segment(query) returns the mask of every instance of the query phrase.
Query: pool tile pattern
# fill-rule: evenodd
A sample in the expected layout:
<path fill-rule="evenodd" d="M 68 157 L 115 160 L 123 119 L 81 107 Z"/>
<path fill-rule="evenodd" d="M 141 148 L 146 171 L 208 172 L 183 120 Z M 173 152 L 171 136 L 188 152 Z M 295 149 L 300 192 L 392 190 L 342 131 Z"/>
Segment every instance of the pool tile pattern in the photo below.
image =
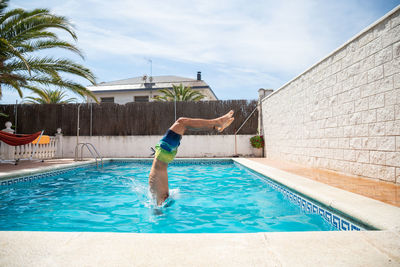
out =
<path fill-rule="evenodd" d="M 320 215 L 322 218 L 337 229 L 347 231 L 351 230 L 355 230 L 359 231 L 362 230 L 366 230 L 362 227 L 354 224 L 340 216 L 329 211 L 319 206 L 311 201 L 304 198 L 278 185 L 270 185 L 275 189 L 281 192 L 285 197 L 287 199 L 292 203 L 300 207 L 303 212 Z"/>
<path fill-rule="evenodd" d="M 194 164 L 199 165 L 222 164 L 231 164 L 233 160 L 226 158 L 228 159 L 198 159 L 200 160 L 192 159 L 176 159 L 172 162 L 168 164 L 171 166 L 184 165 Z M 134 162 L 137 163 L 152 164 L 152 159 L 125 159 L 119 160 L 121 159 L 112 159 L 109 161 L 113 162 L 122 163 L 130 163 Z"/>
<path fill-rule="evenodd" d="M 29 182 L 47 177 L 48 177 L 59 174 L 65 173 L 69 170 L 60 170 L 58 171 L 53 171 L 39 174 L 35 175 L 25 176 L 26 177 L 21 177 L 5 180 L 1 182 L 1 186 L 17 184 L 18 183 L 25 182 Z"/>
<path fill-rule="evenodd" d="M 322 207 L 316 203 L 297 194 L 293 192 L 285 187 L 279 184 L 274 182 L 268 178 L 258 174 L 254 174 L 260 178 L 267 182 L 273 189 L 278 191 L 282 193 L 285 199 L 298 206 L 303 212 L 311 214 L 317 214 L 323 218 L 327 222 L 333 226 L 337 229 L 343 231 L 354 231 L 367 230 L 360 226 L 355 224 L 339 215 L 332 212 L 327 209 Z"/>
<path fill-rule="evenodd" d="M 32 175 L 30 175 L 14 178 L 8 179 L 1 181 L 0 185 L 3 186 L 11 185 L 19 183 L 28 182 L 30 182 L 48 177 L 54 176 L 59 174 L 63 174 L 76 169 L 83 168 L 90 166 L 95 166 L 95 164 L 87 164 L 89 165 L 74 167 L 69 167 L 58 170 L 56 170 L 48 171 Z"/>

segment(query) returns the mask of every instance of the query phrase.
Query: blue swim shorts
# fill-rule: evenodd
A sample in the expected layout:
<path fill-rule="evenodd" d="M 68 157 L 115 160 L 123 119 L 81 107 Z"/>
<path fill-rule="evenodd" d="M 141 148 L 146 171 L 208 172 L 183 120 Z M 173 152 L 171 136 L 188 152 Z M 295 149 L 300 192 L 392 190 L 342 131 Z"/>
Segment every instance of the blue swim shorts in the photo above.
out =
<path fill-rule="evenodd" d="M 164 136 L 161 139 L 155 148 L 155 158 L 166 163 L 170 163 L 174 158 L 176 155 L 178 146 L 180 145 L 180 141 L 182 137 L 181 135 L 176 133 L 170 129 L 168 129 Z"/>

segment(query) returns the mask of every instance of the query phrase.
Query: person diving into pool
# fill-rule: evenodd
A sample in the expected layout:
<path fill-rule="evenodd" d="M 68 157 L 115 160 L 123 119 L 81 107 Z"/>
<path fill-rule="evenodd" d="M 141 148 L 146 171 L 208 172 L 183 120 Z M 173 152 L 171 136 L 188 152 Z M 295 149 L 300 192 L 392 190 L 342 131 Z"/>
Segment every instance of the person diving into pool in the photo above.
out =
<path fill-rule="evenodd" d="M 169 163 L 173 160 L 177 152 L 177 149 L 180 144 L 181 139 L 187 129 L 217 130 L 220 133 L 232 123 L 234 119 L 233 115 L 234 111 L 232 110 L 220 117 L 213 119 L 203 119 L 180 117 L 167 131 L 156 146 L 155 149 L 155 155 L 149 177 L 149 188 L 152 195 L 155 199 L 158 205 L 161 205 L 169 197 L 168 178 L 167 168 Z"/>

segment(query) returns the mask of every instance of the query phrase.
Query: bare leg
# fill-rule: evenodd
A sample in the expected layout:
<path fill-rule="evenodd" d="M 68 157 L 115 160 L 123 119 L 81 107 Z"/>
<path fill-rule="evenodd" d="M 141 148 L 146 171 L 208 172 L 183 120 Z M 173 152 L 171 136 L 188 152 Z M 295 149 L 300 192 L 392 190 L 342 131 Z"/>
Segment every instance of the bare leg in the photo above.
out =
<path fill-rule="evenodd" d="M 173 131 L 178 134 L 183 135 L 188 128 L 203 129 L 215 129 L 221 132 L 227 127 L 231 124 L 234 119 L 233 116 L 233 111 L 231 111 L 226 114 L 218 118 L 208 120 L 207 119 L 180 118 L 169 128 Z M 156 199 L 157 205 L 161 205 L 169 196 L 168 181 L 168 175 L 167 170 L 168 164 L 154 158 L 152 167 L 150 172 L 149 179 L 149 183 L 150 191 Z"/>
<path fill-rule="evenodd" d="M 168 179 L 168 175 L 167 170 L 168 164 L 158 160 L 158 159 L 154 158 L 152 166 L 149 177 L 149 188 L 151 193 L 156 200 L 158 206 L 159 205 L 160 205 L 168 198 L 169 194 Z"/>
<path fill-rule="evenodd" d="M 169 128 L 173 131 L 178 134 L 183 135 L 188 128 L 201 129 L 209 129 L 207 130 L 215 129 L 221 132 L 232 123 L 234 119 L 233 116 L 233 111 L 231 111 L 226 114 L 218 118 L 212 119 L 205 119 L 189 118 L 181 117 Z"/>

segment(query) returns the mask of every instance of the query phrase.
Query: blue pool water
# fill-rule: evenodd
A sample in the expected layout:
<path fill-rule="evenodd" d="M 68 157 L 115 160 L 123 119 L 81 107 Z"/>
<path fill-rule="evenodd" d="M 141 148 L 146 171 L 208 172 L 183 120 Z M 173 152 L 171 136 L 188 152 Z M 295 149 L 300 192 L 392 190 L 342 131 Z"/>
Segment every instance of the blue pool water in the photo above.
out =
<path fill-rule="evenodd" d="M 98 169 L 94 166 L 81 167 L 64 173 L 28 182 L 24 182 L 6 186 L 0 186 L 0 230 L 61 231 L 91 231 L 161 233 L 231 233 L 273 231 L 319 231 L 338 230 L 319 215 L 305 212 L 286 198 L 284 194 L 272 188 L 266 179 L 231 161 L 208 164 L 184 163 L 171 164 L 168 169 L 171 199 L 165 207 L 157 208 L 148 193 L 148 176 L 151 166 L 151 162 L 114 162 L 106 163 L 103 169 Z"/>

